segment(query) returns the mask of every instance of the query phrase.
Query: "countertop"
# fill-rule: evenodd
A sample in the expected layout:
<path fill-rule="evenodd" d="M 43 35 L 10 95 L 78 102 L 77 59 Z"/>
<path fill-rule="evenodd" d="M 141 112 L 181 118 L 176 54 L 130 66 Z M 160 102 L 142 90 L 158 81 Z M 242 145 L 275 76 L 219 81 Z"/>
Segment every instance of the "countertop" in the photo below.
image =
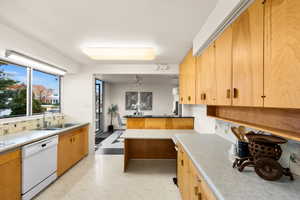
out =
<path fill-rule="evenodd" d="M 126 118 L 195 118 L 192 116 L 181 116 L 165 115 L 144 115 L 140 116 L 134 115 L 127 115 L 123 117 Z"/>
<path fill-rule="evenodd" d="M 67 131 L 81 127 L 90 124 L 88 123 L 78 123 L 76 125 L 58 130 L 34 130 L 26 131 L 18 133 L 6 135 L 0 137 L 0 143 L 4 143 L 9 144 L 4 146 L 0 146 L 0 153 L 24 146 L 24 145 L 32 143 L 46 138 L 51 136 L 58 135 Z"/>
<path fill-rule="evenodd" d="M 127 129 L 121 136 L 121 138 L 128 139 L 173 139 L 175 135 L 180 134 L 193 134 L 197 132 L 194 130 L 189 129 L 183 130 L 171 129 L 173 130 L 167 129 Z"/>
<path fill-rule="evenodd" d="M 284 175 L 280 181 L 272 182 L 266 181 L 257 176 L 253 169 L 248 167 L 242 172 L 232 168 L 232 164 L 228 158 L 228 153 L 231 143 L 217 135 L 211 134 L 194 134 L 190 135 L 175 135 L 176 138 L 181 144 L 192 160 L 196 167 L 203 176 L 209 186 L 219 200 L 290 200 L 300 199 L 300 176 L 294 176 L 295 180 L 292 181 Z"/>

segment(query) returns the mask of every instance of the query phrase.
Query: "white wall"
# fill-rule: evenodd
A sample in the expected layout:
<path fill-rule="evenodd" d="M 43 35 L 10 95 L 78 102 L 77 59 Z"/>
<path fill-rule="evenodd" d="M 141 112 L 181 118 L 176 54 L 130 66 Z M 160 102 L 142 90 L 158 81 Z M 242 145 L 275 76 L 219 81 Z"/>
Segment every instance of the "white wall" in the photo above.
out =
<path fill-rule="evenodd" d="M 77 72 L 79 68 L 79 64 L 70 59 L 67 58 L 59 53 L 55 50 L 34 39 L 27 35 L 23 34 L 4 24 L 0 18 L 0 58 L 4 57 L 6 49 L 14 50 L 24 54 L 44 61 L 58 66 L 67 70 L 71 73 Z"/>
<path fill-rule="evenodd" d="M 195 117 L 194 122 L 194 127 L 197 132 L 202 133 L 215 133 L 216 131 L 215 126 L 216 128 L 216 120 L 213 118 L 209 117 L 208 118 L 206 114 L 207 112 L 207 106 L 203 105 L 183 105 L 183 115 L 192 116 L 193 116 Z"/>
<path fill-rule="evenodd" d="M 90 153 L 94 152 L 95 136 L 95 122 L 94 124 L 95 116 L 95 80 L 93 76 L 89 74 L 85 73 L 81 73 L 77 74 L 69 74 L 65 76 L 63 80 L 62 101 L 62 111 L 65 115 L 67 120 L 78 122 L 90 122 L 89 137 L 89 149 Z"/>
<path fill-rule="evenodd" d="M 135 91 L 142 92 L 140 91 L 149 92 L 153 92 L 153 109 L 150 111 L 141 111 L 146 115 L 163 115 L 167 114 L 168 115 L 172 114 L 173 103 L 173 99 L 172 88 L 175 87 L 171 84 L 151 83 L 144 83 L 140 86 L 138 88 L 135 84 L 125 83 L 112 83 L 114 84 L 109 84 L 111 85 L 110 92 L 110 100 L 109 105 L 112 104 L 117 104 L 119 109 L 120 116 L 129 115 L 133 114 L 134 111 L 129 111 L 125 109 L 125 92 L 128 91 Z M 117 125 L 117 121 L 118 120 L 114 119 L 114 124 Z M 109 118 L 108 114 L 104 115 L 108 118 Z"/>

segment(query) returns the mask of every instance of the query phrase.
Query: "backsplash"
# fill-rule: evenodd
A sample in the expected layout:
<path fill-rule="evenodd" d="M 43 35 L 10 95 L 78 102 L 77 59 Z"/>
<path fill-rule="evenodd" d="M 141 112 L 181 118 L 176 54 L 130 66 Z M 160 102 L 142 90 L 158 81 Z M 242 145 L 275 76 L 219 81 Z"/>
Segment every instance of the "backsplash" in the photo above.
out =
<path fill-rule="evenodd" d="M 283 153 L 281 157 L 280 162 L 283 167 L 289 167 L 292 172 L 292 173 L 296 174 L 300 176 L 300 142 L 293 141 L 289 140 L 288 143 L 281 145 L 281 147 L 283 151 Z M 237 141 L 235 137 L 231 131 L 231 127 L 234 126 L 239 126 L 238 124 L 228 123 L 220 120 L 216 120 L 215 128 L 216 130 L 216 134 L 234 143 L 238 142 Z M 257 130 L 247 128 L 247 131 L 253 130 L 253 131 L 257 132 Z"/>
<path fill-rule="evenodd" d="M 4 135 L 13 134 L 14 134 L 28 130 L 30 130 L 38 128 L 43 126 L 43 117 L 41 116 L 38 117 L 26 119 L 20 119 L 13 121 L 11 120 L 3 122 L 0 122 L 0 136 Z M 62 114 L 56 114 L 54 115 L 47 115 L 46 118 L 47 123 L 51 126 L 51 125 L 55 125 L 62 124 L 64 121 L 64 115 Z"/>

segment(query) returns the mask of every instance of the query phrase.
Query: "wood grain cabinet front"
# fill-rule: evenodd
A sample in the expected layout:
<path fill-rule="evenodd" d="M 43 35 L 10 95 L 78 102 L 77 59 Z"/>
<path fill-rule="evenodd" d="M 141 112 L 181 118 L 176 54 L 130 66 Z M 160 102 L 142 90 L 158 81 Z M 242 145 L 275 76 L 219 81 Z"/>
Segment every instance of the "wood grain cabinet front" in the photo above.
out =
<path fill-rule="evenodd" d="M 183 104 L 195 104 L 196 102 L 196 75 L 195 77 L 196 69 L 196 60 L 191 49 L 187 54 L 183 60 L 180 65 L 180 69 L 179 80 L 180 84 L 179 88 L 180 96 L 180 103 Z"/>
<path fill-rule="evenodd" d="M 85 156 L 88 154 L 88 126 L 77 129 L 73 130 L 72 130 L 63 134 L 59 136 L 58 153 L 58 167 L 57 172 L 58 176 L 60 176 L 74 165 Z"/>
<path fill-rule="evenodd" d="M 181 194 L 182 199 L 185 200 L 216 200 L 216 198 L 212 191 L 210 189 L 203 177 L 198 171 L 191 159 L 190 159 L 188 155 L 184 150 L 181 144 L 177 144 L 178 149 L 177 166 L 177 173 L 178 187 Z"/>
<path fill-rule="evenodd" d="M 242 13 L 232 25 L 232 33 L 233 41 L 232 45 L 233 85 L 233 106 L 242 106 L 263 107 L 263 63 L 264 59 L 263 46 L 264 38 L 263 40 L 264 26 L 264 7 L 263 0 L 256 0 L 249 8 Z"/>
<path fill-rule="evenodd" d="M 216 101 L 215 105 L 231 105 L 232 103 L 232 27 L 230 26 L 216 39 L 215 44 L 215 54 L 216 76 Z"/>
<path fill-rule="evenodd" d="M 300 12 L 300 0 L 266 0 L 265 5 L 265 45 L 264 88 L 265 92 L 264 107 L 283 108 L 300 108 L 300 83 L 299 79 L 300 69 Z"/>
<path fill-rule="evenodd" d="M 16 150 L 11 152 L 0 154 L 0 199 L 3 200 L 17 200 L 21 199 L 21 154 L 20 150 Z"/>

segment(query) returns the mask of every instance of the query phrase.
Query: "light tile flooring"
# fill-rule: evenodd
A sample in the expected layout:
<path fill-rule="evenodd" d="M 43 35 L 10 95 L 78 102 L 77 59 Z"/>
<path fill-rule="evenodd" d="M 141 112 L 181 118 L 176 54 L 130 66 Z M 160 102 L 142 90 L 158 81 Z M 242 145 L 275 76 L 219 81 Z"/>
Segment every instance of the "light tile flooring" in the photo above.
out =
<path fill-rule="evenodd" d="M 123 173 L 123 155 L 104 155 L 94 154 L 96 155 L 91 155 L 80 162 L 66 173 L 38 196 L 35 200 L 180 200 L 180 196 L 177 187 L 173 184 L 172 179 L 175 176 L 176 166 L 175 160 L 131 160 L 128 167 L 128 172 Z"/>

